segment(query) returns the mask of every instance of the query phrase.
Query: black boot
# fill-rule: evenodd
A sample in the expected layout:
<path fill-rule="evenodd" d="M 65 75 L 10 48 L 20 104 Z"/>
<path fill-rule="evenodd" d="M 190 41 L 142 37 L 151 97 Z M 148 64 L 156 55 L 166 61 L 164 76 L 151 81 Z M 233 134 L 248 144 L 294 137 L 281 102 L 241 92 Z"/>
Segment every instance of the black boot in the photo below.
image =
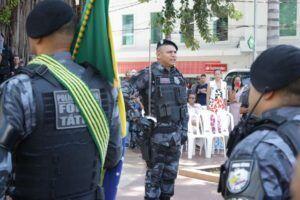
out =
<path fill-rule="evenodd" d="M 160 200 L 170 200 L 171 197 L 167 196 L 160 196 Z"/>

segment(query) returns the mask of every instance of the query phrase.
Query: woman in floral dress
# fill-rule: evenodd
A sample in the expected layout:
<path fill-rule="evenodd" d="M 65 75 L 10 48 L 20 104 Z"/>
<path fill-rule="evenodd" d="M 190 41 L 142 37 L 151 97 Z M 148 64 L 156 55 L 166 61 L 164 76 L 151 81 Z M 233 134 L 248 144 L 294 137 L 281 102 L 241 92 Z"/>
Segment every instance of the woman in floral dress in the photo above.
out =
<path fill-rule="evenodd" d="M 228 98 L 227 84 L 222 79 L 222 73 L 220 69 L 216 69 L 214 73 L 214 77 L 215 79 L 209 83 L 207 91 L 207 100 L 208 104 L 207 109 L 212 111 L 216 113 L 217 112 L 222 109 L 225 110 L 227 109 L 227 96 Z M 223 145 L 222 140 L 218 138 L 219 139 L 216 139 L 214 148 L 217 149 L 223 149 Z M 218 119 L 214 119 L 212 116 L 211 123 L 214 124 L 216 120 L 217 120 L 217 128 L 220 129 L 220 119 Z M 216 131 L 218 130 L 213 130 Z"/>

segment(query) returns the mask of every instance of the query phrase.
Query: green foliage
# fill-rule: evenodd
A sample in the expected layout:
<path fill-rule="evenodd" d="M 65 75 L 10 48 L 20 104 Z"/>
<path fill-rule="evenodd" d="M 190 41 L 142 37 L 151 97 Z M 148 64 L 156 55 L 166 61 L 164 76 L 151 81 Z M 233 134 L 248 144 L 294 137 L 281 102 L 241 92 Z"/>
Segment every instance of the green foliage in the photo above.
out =
<path fill-rule="evenodd" d="M 8 0 L 7 5 L 6 5 L 0 9 L 0 24 L 8 25 L 10 24 L 13 10 L 18 6 L 20 0 Z"/>
<path fill-rule="evenodd" d="M 215 35 L 211 31 L 209 26 L 209 22 L 210 18 L 215 17 L 221 18 L 228 17 L 233 19 L 238 20 L 242 17 L 242 13 L 236 10 L 233 3 L 229 0 L 193 0 L 193 5 L 190 5 L 190 0 L 180 0 L 180 9 L 174 8 L 175 0 L 165 0 L 165 3 L 162 12 L 158 21 L 159 24 L 163 24 L 163 28 L 162 30 L 168 37 L 172 33 L 175 27 L 176 20 L 180 20 L 180 31 L 186 46 L 194 50 L 200 48 L 199 42 L 194 37 L 194 22 L 199 30 L 200 35 L 204 40 L 206 42 L 215 42 L 217 39 Z M 138 0 L 143 3 L 151 0 Z"/>

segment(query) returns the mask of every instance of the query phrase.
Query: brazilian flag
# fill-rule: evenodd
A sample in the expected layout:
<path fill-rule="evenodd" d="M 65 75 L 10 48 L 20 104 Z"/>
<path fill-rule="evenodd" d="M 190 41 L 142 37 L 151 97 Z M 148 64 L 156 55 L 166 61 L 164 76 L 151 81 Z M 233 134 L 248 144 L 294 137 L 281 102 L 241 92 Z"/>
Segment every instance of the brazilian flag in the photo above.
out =
<path fill-rule="evenodd" d="M 112 32 L 109 19 L 109 0 L 87 0 L 84 8 L 82 14 L 80 21 L 79 28 L 73 42 L 73 46 L 71 51 L 74 60 L 78 63 L 88 62 L 97 68 L 102 75 L 107 78 L 109 82 L 119 89 L 118 98 L 118 104 L 121 121 L 122 135 L 125 136 L 126 134 L 126 118 L 125 107 L 122 93 L 120 87 L 120 82 L 118 74 L 117 65 L 113 47 L 113 43 Z"/>

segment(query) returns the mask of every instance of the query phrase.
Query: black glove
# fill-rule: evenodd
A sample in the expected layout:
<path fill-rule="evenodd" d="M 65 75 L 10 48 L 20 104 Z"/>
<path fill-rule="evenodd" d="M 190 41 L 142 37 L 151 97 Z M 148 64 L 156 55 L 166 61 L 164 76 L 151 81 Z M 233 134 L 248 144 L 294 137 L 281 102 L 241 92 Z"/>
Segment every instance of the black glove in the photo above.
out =
<path fill-rule="evenodd" d="M 188 138 L 187 135 L 187 131 L 182 130 L 180 131 L 181 133 L 181 145 L 184 145 L 186 142 Z"/>

